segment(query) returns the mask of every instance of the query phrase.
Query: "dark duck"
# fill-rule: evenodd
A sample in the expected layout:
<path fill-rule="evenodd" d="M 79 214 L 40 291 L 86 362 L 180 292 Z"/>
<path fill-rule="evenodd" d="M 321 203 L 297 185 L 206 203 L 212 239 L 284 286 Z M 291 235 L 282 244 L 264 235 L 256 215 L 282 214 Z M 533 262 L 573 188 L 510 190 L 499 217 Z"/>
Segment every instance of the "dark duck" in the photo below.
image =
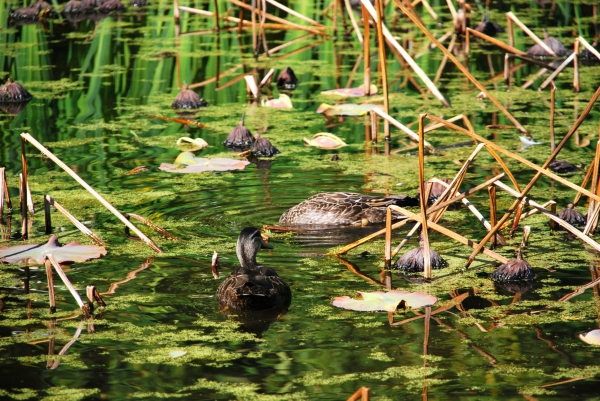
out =
<path fill-rule="evenodd" d="M 284 314 L 291 303 L 291 290 L 287 283 L 271 268 L 257 263 L 256 256 L 260 249 L 272 249 L 272 246 L 263 241 L 260 231 L 252 226 L 242 230 L 237 240 L 236 252 L 241 265 L 233 270 L 229 277 L 224 280 L 217 290 L 217 297 L 220 309 L 224 312 L 267 310 L 277 310 Z"/>
<path fill-rule="evenodd" d="M 412 198 L 405 195 L 382 197 L 365 195 L 357 193 L 343 192 L 330 192 L 317 194 L 284 212 L 278 223 L 285 226 L 304 225 L 356 225 L 379 224 L 385 222 L 386 210 L 388 205 L 413 206 L 417 204 L 416 198 Z M 394 220 L 401 217 L 393 213 Z"/>

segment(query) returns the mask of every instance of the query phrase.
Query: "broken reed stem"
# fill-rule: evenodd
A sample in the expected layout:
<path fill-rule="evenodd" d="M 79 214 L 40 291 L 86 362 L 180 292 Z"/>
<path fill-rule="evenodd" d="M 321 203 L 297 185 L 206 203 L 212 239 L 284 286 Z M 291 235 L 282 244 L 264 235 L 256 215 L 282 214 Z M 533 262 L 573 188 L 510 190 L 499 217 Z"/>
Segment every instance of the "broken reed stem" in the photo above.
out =
<path fill-rule="evenodd" d="M 363 53 L 364 65 L 364 83 L 363 83 L 365 95 L 370 95 L 371 70 L 370 49 L 370 24 L 369 22 L 370 18 L 368 12 L 364 6 L 361 6 L 362 14 L 363 18 L 364 34 Z"/>
<path fill-rule="evenodd" d="M 314 25 L 319 28 L 323 28 L 323 25 L 297 12 L 274 0 L 265 0 L 269 3 L 277 7 L 291 15 L 292 15 L 313 25 Z M 266 12 L 266 7 L 265 10 Z"/>
<path fill-rule="evenodd" d="M 481 184 L 466 191 L 452 199 L 431 206 L 426 213 L 430 214 L 442 208 L 472 195 L 478 191 L 489 186 L 494 182 L 502 178 L 506 174 L 502 173 Z M 377 231 L 354 242 L 349 244 L 334 252 L 332 254 L 338 256 L 344 254 L 357 247 L 381 235 L 385 234 L 385 228 Z M 408 223 L 406 219 L 393 224 L 391 228 L 396 229 L 401 227 Z"/>
<path fill-rule="evenodd" d="M 161 234 L 167 238 L 182 242 L 182 240 L 176 236 L 168 232 L 151 221 L 146 219 L 143 217 L 133 213 L 127 213 L 126 216 L 129 220 L 129 218 L 133 218 L 137 220 L 150 227 Z"/>
<path fill-rule="evenodd" d="M 70 168 L 63 162 L 28 133 L 22 133 L 21 137 L 25 139 L 34 146 L 42 153 L 52 160 L 88 191 L 105 207 L 134 232 L 150 247 L 157 252 L 162 253 L 163 251 L 129 221 L 115 208 Z"/>
<path fill-rule="evenodd" d="M 419 179 L 421 220 L 422 228 L 421 232 L 423 244 L 422 244 L 424 260 L 424 280 L 431 280 L 431 265 L 429 244 L 427 226 L 427 215 L 426 211 L 427 203 L 425 187 L 424 168 L 424 134 L 423 130 L 424 126 L 424 119 L 427 114 L 419 114 L 419 160 Z"/>
<path fill-rule="evenodd" d="M 107 246 L 107 244 L 97 236 L 81 222 L 67 211 L 67 209 L 65 208 L 48 195 L 45 195 L 44 199 L 48 206 L 48 215 L 49 217 L 50 205 L 54 206 L 61 214 L 62 214 L 83 233 L 91 239 L 95 244 L 102 246 Z M 50 219 L 48 216 L 48 222 Z M 51 232 L 51 226 L 50 229 Z"/>
<path fill-rule="evenodd" d="M 556 215 L 556 202 L 555 202 L 551 200 L 541 205 L 542 207 L 547 209 L 549 207 L 551 208 L 551 212 Z M 525 220 L 524 219 L 529 217 L 532 215 L 540 213 L 537 209 L 532 209 L 522 215 L 521 220 Z M 554 229 L 554 222 L 550 221 L 551 228 Z M 494 185 L 492 188 L 496 188 Z"/>
<path fill-rule="evenodd" d="M 369 398 L 370 388 L 364 386 L 359 389 L 346 400 L 349 401 L 358 401 L 360 398 L 360 401 L 369 401 Z"/>
<path fill-rule="evenodd" d="M 27 209 L 29 213 L 33 216 L 35 213 L 35 209 L 33 203 L 33 201 L 30 188 L 27 181 L 26 185 L 26 189 L 25 194 L 26 192 L 25 198 L 26 196 Z M 20 190 L 21 192 L 21 185 L 23 181 L 23 174 L 19 174 Z"/>
<path fill-rule="evenodd" d="M 392 216 L 391 209 L 388 207 L 386 211 L 386 221 L 385 244 L 385 248 L 384 252 L 385 262 L 385 268 L 388 269 L 391 267 L 391 260 L 392 256 L 391 253 L 392 228 L 391 230 L 392 222 Z"/>
<path fill-rule="evenodd" d="M 496 225 L 497 221 L 496 187 L 492 185 L 488 187 L 488 192 L 490 208 L 490 225 L 491 225 L 490 229 Z M 497 245 L 496 240 L 496 236 L 491 237 L 491 246 L 493 249 Z"/>
<path fill-rule="evenodd" d="M 390 123 L 408 135 L 409 138 L 417 143 L 419 140 L 419 135 L 411 130 L 409 128 L 402 124 L 392 117 L 386 112 L 378 108 L 373 108 L 373 112 L 377 114 Z M 435 151 L 435 148 L 431 144 L 424 140 L 424 145 L 427 149 L 431 151 Z"/>
<path fill-rule="evenodd" d="M 25 152 L 25 139 L 21 138 L 21 151 L 22 171 L 20 183 L 20 208 L 22 217 L 22 221 L 21 234 L 22 239 L 28 239 L 28 224 L 27 195 L 27 164 Z"/>
<path fill-rule="evenodd" d="M 252 45 L 253 53 L 256 57 L 258 50 L 257 38 L 256 27 L 256 13 L 255 15 L 256 7 L 256 2 L 260 0 L 251 0 L 251 6 L 250 10 L 251 12 L 252 34 Z"/>
<path fill-rule="evenodd" d="M 399 53 L 406 62 L 426 85 L 433 95 L 446 107 L 450 107 L 450 105 L 430 79 L 414 60 L 398 42 L 384 24 L 382 23 L 383 34 L 391 48 Z M 376 12 L 369 0 L 361 0 L 362 4 L 367 10 L 373 20 L 377 22 L 376 18 L 377 18 Z M 411 19 L 415 18 L 415 16 L 411 14 L 402 6 L 403 10 L 408 14 Z M 399 0 L 394 0 L 397 5 Z"/>
<path fill-rule="evenodd" d="M 471 34 L 484 40 L 492 44 L 501 48 L 509 53 L 510 53 L 522 56 L 527 56 L 527 53 L 520 50 L 516 48 L 511 45 L 508 45 L 494 38 L 477 31 L 471 28 L 466 28 L 466 35 L 468 38 Z"/>
<path fill-rule="evenodd" d="M 6 179 L 5 167 L 1 167 L 0 170 L 0 218 L 2 218 L 4 213 L 4 208 L 5 202 L 9 212 L 12 212 L 12 204 L 11 202 L 7 184 Z"/>
<path fill-rule="evenodd" d="M 546 215 L 546 216 L 560 225 L 565 229 L 598 251 L 600 251 L 600 245 L 589 237 L 562 219 L 552 213 L 548 210 L 544 208 L 536 202 L 530 199 L 524 194 L 520 194 L 504 184 L 500 182 L 496 182 L 495 185 L 502 189 L 506 191 L 517 198 L 522 200 Z"/>
<path fill-rule="evenodd" d="M 217 31 L 220 30 L 219 15 L 218 0 L 213 0 L 213 2 L 215 10 L 215 28 Z"/>
<path fill-rule="evenodd" d="M 424 34 L 428 36 L 433 43 L 442 51 L 471 82 L 491 100 L 494 104 L 521 132 L 531 138 L 531 136 L 528 132 L 508 111 L 482 84 L 477 81 L 473 75 L 469 72 L 467 68 L 460 63 L 418 20 L 403 6 L 399 0 L 394 0 L 395 4 L 403 11 Z"/>
<path fill-rule="evenodd" d="M 361 33 L 353 11 L 351 7 L 350 0 L 344 0 L 345 8 L 349 16 L 355 34 L 356 34 L 357 38 L 362 45 L 364 43 L 362 34 Z"/>
<path fill-rule="evenodd" d="M 579 47 L 580 43 L 578 39 L 576 39 L 574 44 L 574 48 L 573 55 L 574 56 L 573 63 L 573 88 L 574 92 L 579 92 L 580 90 L 579 66 L 579 61 L 578 63 L 579 55 Z"/>
<path fill-rule="evenodd" d="M 567 65 L 573 61 L 575 57 L 575 53 L 571 53 L 571 55 L 564 60 L 557 69 L 548 76 L 548 77 L 542 84 L 539 88 L 539 90 L 544 90 L 558 75 Z"/>
<path fill-rule="evenodd" d="M 552 81 L 551 88 L 550 111 L 550 119 L 549 123 L 550 135 L 550 140 L 551 152 L 554 152 L 555 148 L 555 131 L 554 126 L 555 112 L 555 108 L 556 86 Z"/>
<path fill-rule="evenodd" d="M 50 203 L 48 199 L 48 195 L 47 195 L 45 196 L 44 197 L 44 210 L 45 230 L 45 234 L 51 234 L 52 232 L 51 212 Z"/>
<path fill-rule="evenodd" d="M 472 248 L 476 247 L 476 243 L 436 223 L 432 222 L 428 222 L 428 227 L 456 241 Z M 413 213 L 403 208 L 394 205 L 388 206 L 398 212 L 422 224 L 421 216 Z M 507 263 L 508 259 L 484 247 L 481 252 L 490 257 L 502 263 Z"/>
<path fill-rule="evenodd" d="M 383 0 L 375 0 L 375 5 L 377 17 L 377 32 L 379 56 L 379 64 L 381 69 L 382 87 L 385 113 L 389 115 L 389 105 L 388 86 L 387 65 L 385 45 L 385 42 L 383 34 Z M 388 143 L 390 140 L 390 133 L 388 120 L 384 120 L 384 129 L 385 139 Z"/>
<path fill-rule="evenodd" d="M 273 15 L 269 14 L 262 10 L 258 10 L 256 6 L 255 7 L 255 2 L 261 0 L 252 0 L 252 7 L 246 4 L 237 0 L 227 0 L 231 3 L 240 7 L 251 11 L 251 23 L 254 24 L 253 32 L 253 36 L 255 36 L 256 22 L 256 16 L 263 18 L 263 13 L 265 18 L 287 26 L 306 31 L 323 36 L 330 36 L 315 27 L 309 27 L 301 25 L 294 23 L 282 18 L 277 17 Z M 253 43 L 253 49 L 254 47 L 254 41 Z"/>
<path fill-rule="evenodd" d="M 47 277 L 48 289 L 50 312 L 52 314 L 56 312 L 56 306 L 54 288 L 53 278 L 52 271 L 52 265 L 49 259 L 45 259 L 45 266 Z"/>
<path fill-rule="evenodd" d="M 511 12 L 506 13 L 507 20 L 511 20 L 518 26 L 529 36 L 540 46 L 547 52 L 552 56 L 556 56 L 556 53 L 538 37 L 524 24 Z"/>
<path fill-rule="evenodd" d="M 404 238 L 394 250 L 391 255 L 391 258 L 394 258 L 415 233 L 421 226 L 420 223 L 416 223 L 406 236 Z"/>
<path fill-rule="evenodd" d="M 62 269 L 59 263 L 54 258 L 52 254 L 46 254 L 46 257 L 58 274 L 67 288 L 71 293 L 77 303 L 86 316 L 88 313 L 84 304 L 79 295 L 75 289 Z"/>
<path fill-rule="evenodd" d="M 581 188 L 585 188 L 592 175 L 595 164 L 595 160 L 593 160 L 589 167 L 583 180 L 582 179 Z M 581 197 L 581 193 L 577 192 L 576 196 L 575 196 L 572 204 L 577 205 Z"/>

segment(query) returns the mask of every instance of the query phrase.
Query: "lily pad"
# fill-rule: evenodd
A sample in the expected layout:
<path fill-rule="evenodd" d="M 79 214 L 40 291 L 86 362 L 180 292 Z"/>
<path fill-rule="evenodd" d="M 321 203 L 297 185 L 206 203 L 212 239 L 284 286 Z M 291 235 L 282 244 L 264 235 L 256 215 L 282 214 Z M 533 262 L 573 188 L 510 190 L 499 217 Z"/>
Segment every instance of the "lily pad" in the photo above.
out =
<path fill-rule="evenodd" d="M 600 345 L 600 329 L 596 329 L 589 332 L 584 335 L 582 334 L 579 335 L 580 339 L 585 342 L 591 345 Z"/>
<path fill-rule="evenodd" d="M 356 88 L 343 88 L 324 91 L 321 92 L 322 95 L 333 95 L 343 97 L 360 97 L 365 95 L 364 84 Z M 374 84 L 370 84 L 370 95 L 376 94 L 378 90 Z"/>
<path fill-rule="evenodd" d="M 177 141 L 177 148 L 185 152 L 187 151 L 191 152 L 195 151 L 200 150 L 209 146 L 207 142 L 201 138 L 180 137 Z"/>
<path fill-rule="evenodd" d="M 182 152 L 176 159 L 174 164 L 166 163 L 162 163 L 159 167 L 160 170 L 175 173 L 198 173 L 210 171 L 218 171 L 241 170 L 245 169 L 246 165 L 251 163 L 247 161 L 227 158 L 199 158 L 190 152 Z"/>
<path fill-rule="evenodd" d="M 104 247 L 93 245 L 82 245 L 76 242 L 72 242 L 62 246 L 58 242 L 58 238 L 52 235 L 46 244 L 31 244 L 0 248 L 0 261 L 5 263 L 12 264 L 22 263 L 25 264 L 42 264 L 47 254 L 52 254 L 58 263 L 71 262 L 82 262 L 91 259 L 99 258 L 105 255 L 107 251 Z"/>
<path fill-rule="evenodd" d="M 416 308 L 432 305 L 437 301 L 436 297 L 431 295 L 419 292 L 409 292 L 396 290 L 385 292 L 381 291 L 369 292 L 358 292 L 362 298 L 356 299 L 346 296 L 336 297 L 332 305 L 341 308 L 359 311 L 381 311 L 394 312 L 397 308 L 401 301 L 405 301 L 407 307 Z"/>
<path fill-rule="evenodd" d="M 344 141 L 335 135 L 328 133 L 316 133 L 311 140 L 304 137 L 304 142 L 306 146 L 312 146 L 316 147 L 320 149 L 337 149 L 348 145 Z"/>
<path fill-rule="evenodd" d="M 279 99 L 272 99 L 268 100 L 263 98 L 261 101 L 261 105 L 264 107 L 278 108 L 285 109 L 292 109 L 293 107 L 292 101 L 288 95 L 281 93 L 279 97 Z"/>
<path fill-rule="evenodd" d="M 383 107 L 380 105 L 368 104 L 353 104 L 329 105 L 323 102 L 317 109 L 317 113 L 326 115 L 327 116 L 359 116 L 364 115 L 376 108 L 383 110 Z"/>

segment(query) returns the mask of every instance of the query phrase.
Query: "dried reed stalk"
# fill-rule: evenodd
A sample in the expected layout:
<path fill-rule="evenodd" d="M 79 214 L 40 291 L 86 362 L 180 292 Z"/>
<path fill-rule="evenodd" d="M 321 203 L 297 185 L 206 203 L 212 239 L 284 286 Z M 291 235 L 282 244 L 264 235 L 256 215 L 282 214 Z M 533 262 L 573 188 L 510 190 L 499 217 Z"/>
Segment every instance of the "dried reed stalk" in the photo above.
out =
<path fill-rule="evenodd" d="M 539 90 L 544 90 L 558 75 L 567 65 L 573 61 L 576 55 L 576 53 L 572 53 L 569 57 L 567 57 L 553 73 L 549 75 L 547 79 L 540 86 Z"/>
<path fill-rule="evenodd" d="M 52 265 L 49 259 L 46 258 L 45 263 L 45 268 L 47 276 L 48 289 L 50 312 L 52 314 L 56 312 L 56 306 L 54 289 L 54 285 L 52 271 Z"/>
<path fill-rule="evenodd" d="M 592 160 L 592 162 L 587 170 L 586 174 L 583 179 L 581 185 L 582 188 L 585 188 L 593 173 L 593 171 L 595 167 L 595 160 Z M 572 204 L 577 205 L 580 199 L 581 195 L 581 193 L 577 192 L 576 196 L 575 196 Z"/>
<path fill-rule="evenodd" d="M 347 399 L 347 401 L 358 401 L 359 399 L 362 401 L 369 401 L 370 388 L 368 387 L 363 386 Z"/>
<path fill-rule="evenodd" d="M 77 303 L 86 316 L 88 313 L 81 298 L 75 289 L 62 269 L 59 263 L 54 258 L 52 254 L 46 254 L 46 258 L 51 264 L 54 268 L 62 280 L 65 285 L 72 295 Z"/>
<path fill-rule="evenodd" d="M 490 211 L 490 224 L 492 227 L 496 225 L 497 219 L 497 211 L 496 186 L 489 186 L 488 191 Z M 491 245 L 493 249 L 496 245 L 496 236 L 491 237 Z M 491 231 L 491 226 L 490 229 Z"/>
<path fill-rule="evenodd" d="M 150 247 L 157 252 L 162 253 L 163 251 L 129 221 L 115 208 L 70 168 L 63 162 L 28 133 L 22 133 L 21 137 L 25 139 L 58 165 L 89 192 L 105 207 L 134 232 Z"/>
<path fill-rule="evenodd" d="M 377 24 L 376 22 L 378 44 L 379 56 L 379 65 L 381 70 L 382 86 L 385 113 L 389 115 L 389 101 L 388 86 L 387 63 L 385 44 L 383 33 L 383 0 L 375 0 L 375 5 L 377 17 Z M 390 141 L 389 121 L 384 119 L 384 133 L 386 142 Z M 387 151 L 386 154 L 390 154 Z"/>
<path fill-rule="evenodd" d="M 556 53 L 538 37 L 524 24 L 511 12 L 506 12 L 507 21 L 511 20 L 513 22 L 518 26 L 539 45 L 547 52 L 551 55 L 556 56 Z"/>
<path fill-rule="evenodd" d="M 365 95 L 370 95 L 371 71 L 370 46 L 370 18 L 367 9 L 363 6 L 361 6 L 362 13 L 363 17 L 364 35 L 363 51 L 364 67 L 364 81 L 363 83 L 364 87 Z"/>
<path fill-rule="evenodd" d="M 384 252 L 385 264 L 386 269 L 389 269 L 391 266 L 392 253 L 391 249 L 392 231 L 391 227 L 392 225 L 392 216 L 391 209 L 388 207 L 386 211 L 386 221 L 385 244 L 385 248 Z"/>
<path fill-rule="evenodd" d="M 316 26 L 317 27 L 323 29 L 324 27 L 323 25 L 293 10 L 278 2 L 274 0 L 265 0 L 269 3 L 277 7 L 291 15 L 292 15 L 311 24 Z M 266 7 L 265 10 L 266 12 Z"/>
<path fill-rule="evenodd" d="M 490 92 L 486 90 L 484 86 L 477 81 L 464 65 L 456 59 L 420 22 L 409 13 L 399 0 L 394 0 L 395 4 L 404 12 L 423 33 L 429 37 L 432 42 L 436 44 L 436 45 L 456 66 L 478 89 L 486 94 L 486 95 L 507 118 L 524 134 L 530 137 L 532 136 L 527 131 L 508 111 L 499 101 L 492 96 Z M 360 0 L 364 2 L 365 0 Z"/>
<path fill-rule="evenodd" d="M 25 139 L 21 138 L 21 151 L 22 171 L 20 183 L 20 207 L 22 219 L 21 235 L 22 239 L 28 239 L 28 221 L 27 190 L 28 186 L 27 177 L 27 163 L 25 151 Z"/>
<path fill-rule="evenodd" d="M 431 279 L 431 259 L 428 235 L 427 216 L 426 208 L 428 199 L 426 197 L 424 171 L 424 133 L 423 131 L 425 114 L 419 114 L 419 150 L 418 148 L 419 161 L 418 159 L 419 167 L 420 211 L 421 211 L 422 239 L 424 274 L 424 279 L 427 280 Z M 388 212 L 390 210 L 388 206 Z"/>
<path fill-rule="evenodd" d="M 143 217 L 133 213 L 127 213 L 126 216 L 129 220 L 129 218 L 133 218 L 137 220 L 150 227 L 161 234 L 167 238 L 178 241 L 182 242 L 182 240 L 176 236 L 168 232 L 154 223 L 148 220 Z"/>
<path fill-rule="evenodd" d="M 362 45 L 364 43 L 362 34 L 361 33 L 353 11 L 351 7 L 350 0 L 344 0 L 345 8 L 349 16 L 355 34 L 356 34 L 357 38 Z"/>
<path fill-rule="evenodd" d="M 45 234 L 48 234 L 47 235 L 52 233 L 52 228 L 50 203 L 47 198 L 47 196 L 44 196 L 44 220 Z"/>
<path fill-rule="evenodd" d="M 496 182 L 495 185 L 504 190 L 519 199 L 523 199 L 523 203 L 524 202 L 535 208 L 544 214 L 549 218 L 557 223 L 587 244 L 600 252 L 600 245 L 589 237 L 562 219 L 552 213 L 548 210 L 544 208 L 536 202 L 526 197 L 526 195 L 520 194 L 504 184 L 500 182 Z"/>
<path fill-rule="evenodd" d="M 579 47 L 580 43 L 579 40 L 575 40 L 574 46 L 573 57 L 574 55 L 573 64 L 573 88 L 574 92 L 579 92 L 580 90 L 580 86 L 579 63 L 578 61 L 579 57 Z"/>
<path fill-rule="evenodd" d="M 508 45 L 494 38 L 477 31 L 471 28 L 466 28 L 466 36 L 468 39 L 471 34 L 482 39 L 492 44 L 501 48 L 509 53 L 522 56 L 527 56 L 527 53 L 520 50 L 510 45 Z"/>
<path fill-rule="evenodd" d="M 6 204 L 8 211 L 12 213 L 12 203 L 10 198 L 10 194 L 8 190 L 8 187 L 6 179 L 5 167 L 1 167 L 0 170 L 0 218 L 2 218 L 4 213 L 4 205 Z"/>
<path fill-rule="evenodd" d="M 92 241 L 98 245 L 102 246 L 106 246 L 107 244 L 97 236 L 89 229 L 82 223 L 72 215 L 61 205 L 48 195 L 44 196 L 45 204 L 48 204 L 48 211 L 51 204 L 53 206 L 61 213 L 72 223 L 84 234 L 89 237 Z"/>
<path fill-rule="evenodd" d="M 428 222 L 428 227 L 456 241 L 472 248 L 476 248 L 476 243 L 436 223 Z M 418 215 L 411 212 L 403 208 L 393 205 L 388 207 L 420 223 L 422 223 L 422 218 Z M 502 263 L 507 263 L 508 259 L 486 248 L 482 248 L 481 252 L 490 257 Z"/>
<path fill-rule="evenodd" d="M 377 114 L 390 123 L 402 131 L 407 134 L 410 139 L 418 143 L 419 138 L 418 134 L 414 132 L 404 125 L 402 124 L 392 117 L 386 112 L 378 108 L 373 108 L 373 112 Z M 431 144 L 424 140 L 424 147 L 431 151 L 435 151 L 435 148 Z"/>
<path fill-rule="evenodd" d="M 430 79 L 406 51 L 398 42 L 384 24 L 382 25 L 383 34 L 391 48 L 396 50 L 425 84 L 435 97 L 446 107 L 450 107 L 448 102 L 439 91 Z M 376 18 L 377 18 L 376 12 L 374 8 L 368 0 L 361 0 L 362 4 L 367 10 L 373 20 L 377 22 Z M 416 18 L 411 14 L 402 6 L 403 10 L 409 15 L 411 19 Z M 394 0 L 397 5 L 399 0 Z"/>

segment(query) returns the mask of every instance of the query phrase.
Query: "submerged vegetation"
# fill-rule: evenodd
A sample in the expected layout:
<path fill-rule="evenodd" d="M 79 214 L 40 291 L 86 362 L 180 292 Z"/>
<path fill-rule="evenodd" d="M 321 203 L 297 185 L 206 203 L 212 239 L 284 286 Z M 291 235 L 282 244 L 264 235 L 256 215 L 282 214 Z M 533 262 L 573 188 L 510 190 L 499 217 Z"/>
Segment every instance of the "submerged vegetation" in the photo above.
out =
<path fill-rule="evenodd" d="M 360 19 L 372 11 L 348 10 L 344 1 L 318 4 L 293 0 L 285 3 L 305 19 L 269 4 L 265 11 L 282 19 L 250 22 L 237 31 L 242 2 L 186 2 L 156 1 L 138 8 L 125 2 L 125 11 L 64 13 L 65 2 L 54 2 L 52 11 L 16 1 L 0 3 L 0 82 L 22 84 L 30 102 L 0 101 L 0 223 L 1 246 L 47 243 L 49 237 L 44 222 L 44 197 L 48 194 L 107 244 L 104 258 L 62 267 L 81 297 L 92 284 L 107 306 L 95 305 L 86 319 L 66 287 L 55 281 L 56 313 L 48 311 L 49 285 L 44 265 L 0 265 L 0 397 L 12 399 L 139 399 L 340 400 L 366 385 L 375 401 L 415 397 L 483 399 L 598 397 L 599 355 L 595 331 L 600 323 L 600 262 L 593 244 L 575 239 L 559 220 L 550 231 L 548 218 L 531 203 L 520 216 L 533 232 L 523 255 L 535 273 L 535 281 L 494 281 L 489 278 L 498 266 L 513 258 L 521 239 L 510 218 L 501 229 L 508 245 L 477 255 L 465 270 L 472 249 L 434 230 L 436 223 L 476 243 L 489 231 L 466 206 L 448 208 L 440 218 L 430 218 L 425 242 L 441 254 L 448 267 L 431 272 L 432 279 L 385 269 L 420 240 L 416 230 L 403 250 L 393 249 L 413 227 L 412 223 L 392 231 L 392 245 L 382 236 L 342 253 L 343 247 L 381 228 L 365 226 L 287 231 L 271 225 L 268 232 L 276 250 L 259 252 L 259 262 L 276 270 L 292 289 L 292 302 L 285 316 L 276 316 L 264 332 L 220 313 L 215 295 L 222 279 L 214 280 L 210 260 L 216 250 L 224 275 L 239 265 L 235 252 L 236 237 L 244 227 L 276 224 L 284 211 L 321 192 L 358 192 L 378 196 L 427 194 L 425 179 L 454 177 L 463 168 L 459 186 L 462 193 L 505 172 L 500 181 L 521 193 L 536 171 L 512 156 L 501 154 L 519 189 L 488 150 L 474 146 L 472 138 L 448 125 L 429 131 L 436 121 L 462 115 L 453 124 L 541 167 L 581 115 L 597 89 L 600 67 L 585 43 L 598 35 L 594 2 L 557 1 L 555 7 L 516 2 L 469 3 L 471 14 L 461 0 L 452 11 L 445 2 L 413 4 L 425 29 L 450 50 L 450 55 L 429 47 L 433 40 L 401 11 L 402 1 L 391 1 L 382 9 L 386 26 L 440 91 L 428 90 L 424 78 L 399 59 L 395 46 L 378 47 L 385 33 L 373 22 L 368 36 Z M 552 212 L 594 209 L 586 194 L 578 198 L 570 183 L 598 192 L 596 163 L 599 113 L 596 104 L 561 149 L 559 157 L 577 167 L 567 175 L 541 176 L 527 196 Z M 127 237 L 122 222 L 30 142 L 25 144 L 29 188 L 35 213 L 28 218 L 28 238 L 24 240 L 18 201 L 23 131 L 42 143 L 122 213 L 137 214 L 177 237 L 170 239 L 136 220 L 135 225 L 162 253 Z M 382 291 L 387 287 L 438 299 L 418 308 L 393 307 L 387 312 L 360 312 L 333 307 L 335 297 Z M 526 61 L 525 51 L 537 43 L 515 27 L 518 21 L 582 54 L 576 67 L 567 66 L 548 85 L 543 82 L 557 67 L 549 57 Z M 485 187 L 467 199 L 493 225 L 515 203 L 512 193 L 498 186 L 493 210 Z M 51 232 L 64 244 L 74 241 L 91 246 L 92 240 L 52 206 Z M 463 14 L 472 20 L 503 24 L 509 12 L 513 29 L 495 29 L 496 38 L 516 56 L 505 63 L 506 48 L 473 34 Z M 183 145 L 194 149 L 172 169 L 190 168 L 190 160 L 202 160 L 201 173 L 171 174 L 158 168 L 177 159 Z M 238 155 L 256 141 L 267 139 L 280 153 L 273 152 Z M 426 137 L 421 149 L 404 132 L 419 132 L 419 115 L 425 113 Z M 365 79 L 373 84 L 368 97 L 339 97 L 345 88 L 365 93 Z M 218 171 L 220 159 L 238 163 L 241 171 Z M 418 206 L 393 211 L 422 218 Z M 185 10 L 193 6 L 216 15 L 195 15 Z M 440 39 L 460 26 L 459 36 Z M 549 71 L 538 77 L 541 62 Z M 14 9 L 27 8 L 17 19 Z M 4 203 L 11 196 L 13 212 Z M 250 20 L 248 4 L 242 18 Z"/>

